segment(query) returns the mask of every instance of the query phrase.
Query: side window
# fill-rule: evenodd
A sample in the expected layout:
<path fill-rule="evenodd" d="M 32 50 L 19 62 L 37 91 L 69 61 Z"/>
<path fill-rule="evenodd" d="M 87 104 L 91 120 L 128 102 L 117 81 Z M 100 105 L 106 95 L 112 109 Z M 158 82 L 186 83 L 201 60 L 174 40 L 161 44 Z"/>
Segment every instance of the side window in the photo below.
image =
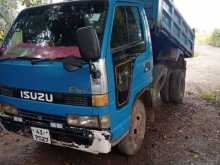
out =
<path fill-rule="evenodd" d="M 112 36 L 111 43 L 111 47 L 112 49 L 124 46 L 123 48 L 127 50 L 128 48 L 132 50 L 129 52 L 137 53 L 141 53 L 145 50 L 145 46 L 143 32 L 139 11 L 137 7 L 130 7 L 126 6 L 128 7 L 118 7 L 115 9 L 115 13 L 114 18 Z"/>
<path fill-rule="evenodd" d="M 128 32 L 129 43 L 140 41 L 144 40 L 143 39 L 143 35 L 141 26 L 140 17 L 139 13 L 138 8 L 134 7 L 126 7 L 127 16 Z"/>
<path fill-rule="evenodd" d="M 128 43 L 128 33 L 127 29 L 126 18 L 125 7 L 117 7 L 115 13 L 113 25 L 112 37 L 111 42 L 111 48 L 115 48 L 119 47 Z"/>

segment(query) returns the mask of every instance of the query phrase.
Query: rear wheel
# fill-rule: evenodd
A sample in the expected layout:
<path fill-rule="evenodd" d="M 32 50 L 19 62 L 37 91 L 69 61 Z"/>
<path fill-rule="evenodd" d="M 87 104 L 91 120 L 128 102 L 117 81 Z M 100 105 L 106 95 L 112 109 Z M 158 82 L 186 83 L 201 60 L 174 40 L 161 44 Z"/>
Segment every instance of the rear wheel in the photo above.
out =
<path fill-rule="evenodd" d="M 183 102 L 183 100 L 185 93 L 185 70 L 179 70 L 181 69 L 173 71 L 173 73 L 170 80 L 170 98 L 171 102 L 176 103 L 174 104 L 179 104 Z"/>
<path fill-rule="evenodd" d="M 174 103 L 178 104 L 183 102 L 184 95 L 185 91 L 185 81 L 186 67 L 186 63 L 183 56 L 180 56 L 177 62 L 173 63 L 167 64 L 168 69 L 168 73 L 166 79 L 166 81 L 163 87 L 160 92 L 160 96 L 162 101 L 166 103 Z"/>
<path fill-rule="evenodd" d="M 160 96 L 162 101 L 165 103 L 169 103 L 170 101 L 170 80 L 172 73 L 171 69 L 170 71 L 169 69 L 168 72 L 165 83 L 163 87 L 160 92 Z"/>
<path fill-rule="evenodd" d="M 118 147 L 121 153 L 128 155 L 135 155 L 140 149 L 143 143 L 145 134 L 146 122 L 146 114 L 144 104 L 139 100 L 137 100 L 134 105 L 132 111 L 131 125 L 129 131 L 128 135 L 123 139 L 121 143 L 119 143 Z"/>

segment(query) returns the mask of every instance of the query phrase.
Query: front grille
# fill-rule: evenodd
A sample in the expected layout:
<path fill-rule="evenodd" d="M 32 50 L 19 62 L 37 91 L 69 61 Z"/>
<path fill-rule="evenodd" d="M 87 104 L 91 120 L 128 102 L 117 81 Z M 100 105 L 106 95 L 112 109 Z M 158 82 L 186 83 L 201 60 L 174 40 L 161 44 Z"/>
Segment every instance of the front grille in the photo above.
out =
<path fill-rule="evenodd" d="M 87 95 L 82 95 L 66 94 L 54 94 L 54 102 L 61 104 L 73 105 L 80 106 L 90 106 L 92 105 L 92 101 L 91 96 Z"/>
<path fill-rule="evenodd" d="M 12 88 L 4 87 L 0 87 L 0 95 L 6 96 L 10 97 L 21 98 L 20 91 L 27 91 L 41 93 L 45 93 L 52 94 L 54 99 L 53 103 L 58 104 L 72 105 L 77 106 L 92 106 L 92 99 L 91 95 L 79 94 L 60 93 L 55 93 L 47 92 L 37 91 L 21 89 Z"/>
<path fill-rule="evenodd" d="M 19 116 L 23 118 L 23 120 L 24 120 L 30 123 L 40 123 L 45 125 L 50 126 L 50 123 L 53 122 L 60 123 L 66 125 L 66 122 L 65 117 L 55 116 L 39 113 L 30 112 L 23 110 L 19 110 Z"/>

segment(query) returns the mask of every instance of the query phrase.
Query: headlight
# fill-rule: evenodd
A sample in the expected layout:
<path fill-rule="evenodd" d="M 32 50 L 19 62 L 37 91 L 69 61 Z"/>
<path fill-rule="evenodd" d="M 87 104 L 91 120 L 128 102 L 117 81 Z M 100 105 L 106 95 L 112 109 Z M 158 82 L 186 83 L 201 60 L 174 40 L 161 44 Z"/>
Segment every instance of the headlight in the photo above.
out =
<path fill-rule="evenodd" d="M 16 107 L 10 105 L 2 104 L 1 107 L 1 111 L 7 114 L 14 115 L 18 115 L 18 112 Z"/>
<path fill-rule="evenodd" d="M 67 117 L 67 122 L 69 126 L 77 127 L 90 128 L 99 128 L 99 122 L 97 117 L 83 116 L 73 116 L 71 115 Z"/>
<path fill-rule="evenodd" d="M 68 125 L 73 127 L 88 128 L 97 128 L 106 129 L 110 128 L 110 116 L 108 115 L 99 117 L 89 116 L 75 116 L 71 115 L 67 117 L 67 121 Z"/>

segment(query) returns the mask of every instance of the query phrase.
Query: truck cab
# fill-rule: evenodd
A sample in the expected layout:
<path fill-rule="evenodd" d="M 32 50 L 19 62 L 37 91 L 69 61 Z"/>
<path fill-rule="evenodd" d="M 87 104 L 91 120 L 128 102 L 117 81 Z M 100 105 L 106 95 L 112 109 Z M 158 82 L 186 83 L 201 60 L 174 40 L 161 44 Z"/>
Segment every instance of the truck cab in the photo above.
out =
<path fill-rule="evenodd" d="M 154 63 L 151 36 L 151 32 L 149 27 L 144 5 L 142 1 L 134 0 L 77 0 L 73 1 L 40 6 L 26 9 L 19 14 L 8 33 L 1 48 L 0 65 L 0 102 L 1 106 L 0 119 L 5 128 L 14 132 L 20 132 L 36 141 L 75 149 L 92 153 L 109 153 L 116 144 L 122 152 L 128 155 L 133 155 L 140 149 L 145 136 L 146 112 L 152 103 L 153 97 L 152 90 L 154 78 L 153 73 Z"/>

